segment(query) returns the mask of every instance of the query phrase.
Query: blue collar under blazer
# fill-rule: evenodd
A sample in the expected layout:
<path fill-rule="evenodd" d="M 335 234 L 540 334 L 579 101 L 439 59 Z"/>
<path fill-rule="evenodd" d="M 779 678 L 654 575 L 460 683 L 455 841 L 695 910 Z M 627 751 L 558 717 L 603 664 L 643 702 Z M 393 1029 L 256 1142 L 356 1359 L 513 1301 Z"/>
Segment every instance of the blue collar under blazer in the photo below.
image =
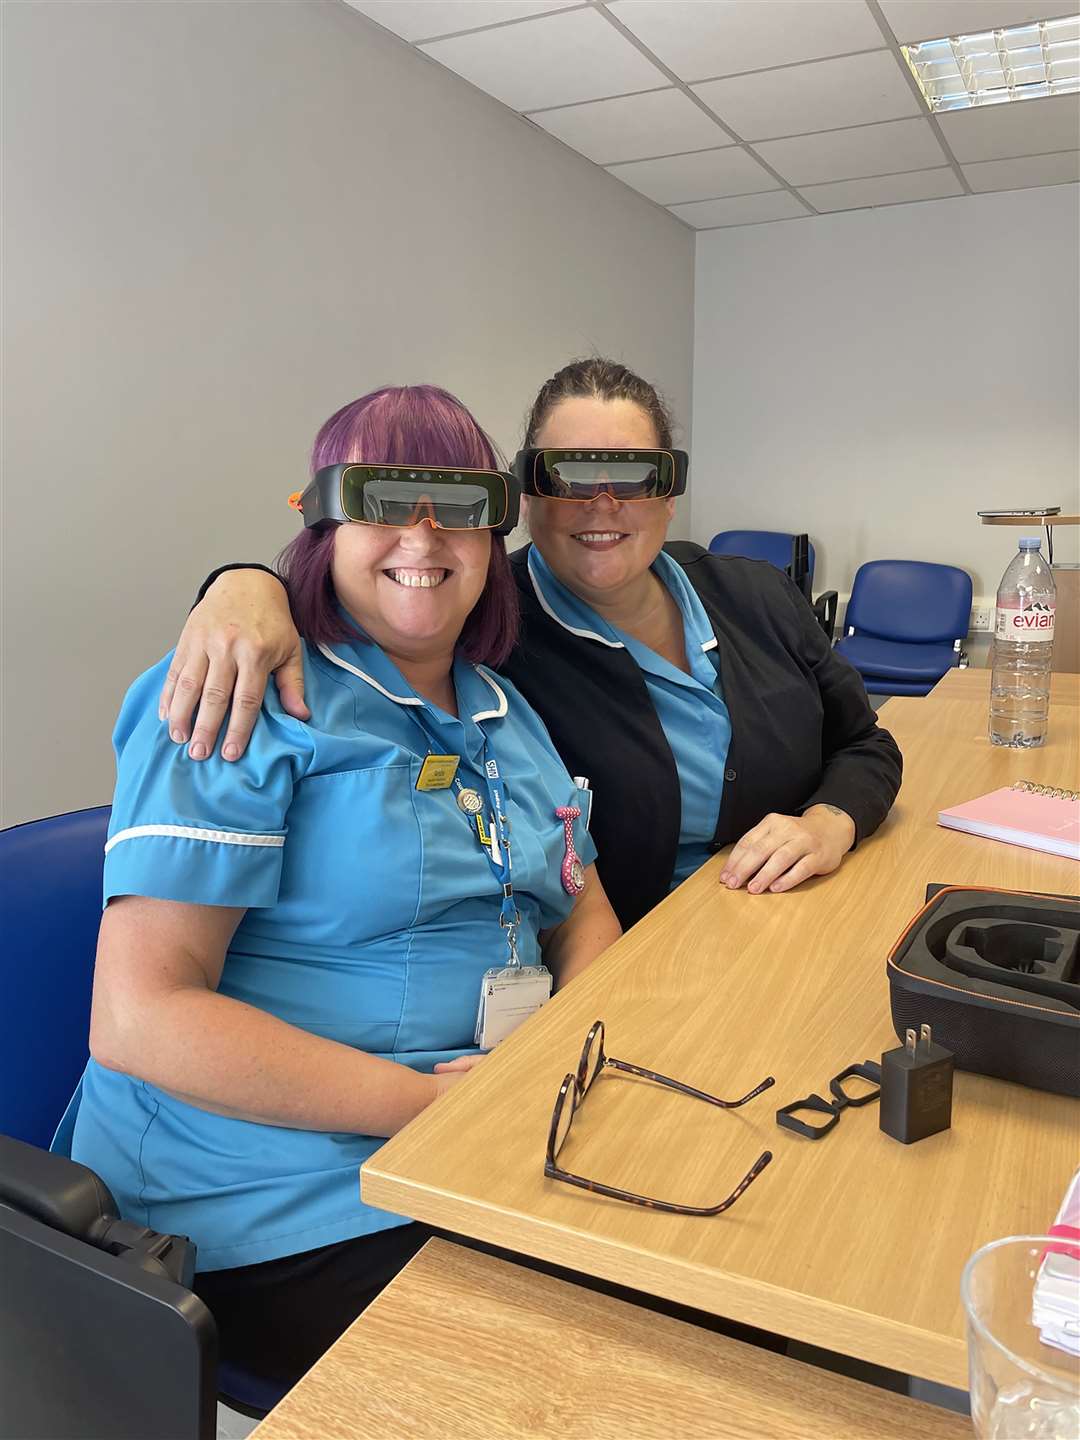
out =
<path fill-rule="evenodd" d="M 572 635 L 612 649 L 625 649 L 637 664 L 676 765 L 680 794 L 680 830 L 671 887 L 682 882 L 710 858 L 718 818 L 731 733 L 730 717 L 722 695 L 716 662 L 717 641 L 702 603 L 679 565 L 662 552 L 652 568 L 677 604 L 682 618 L 689 675 L 634 638 L 613 626 L 557 579 L 535 545 L 529 550 L 528 567 L 537 599 L 547 615 Z"/>
<path fill-rule="evenodd" d="M 887 815 L 901 783 L 902 759 L 893 738 L 878 725 L 858 673 L 834 652 L 806 601 L 786 575 L 765 562 L 710 554 L 690 542 L 671 542 L 664 549 L 699 598 L 717 643 L 714 655 L 731 731 L 712 851 L 732 843 L 770 812 L 797 813 L 817 803 L 833 803 L 853 817 L 858 841 L 872 833 Z M 570 773 L 590 776 L 594 798 L 589 827 L 600 851 L 597 868 L 615 912 L 626 929 L 667 895 L 676 871 L 682 826 L 679 766 L 642 669 L 630 651 L 570 632 L 544 609 L 530 573 L 530 546 L 510 556 L 523 614 L 519 644 L 502 670 L 540 713 Z"/>

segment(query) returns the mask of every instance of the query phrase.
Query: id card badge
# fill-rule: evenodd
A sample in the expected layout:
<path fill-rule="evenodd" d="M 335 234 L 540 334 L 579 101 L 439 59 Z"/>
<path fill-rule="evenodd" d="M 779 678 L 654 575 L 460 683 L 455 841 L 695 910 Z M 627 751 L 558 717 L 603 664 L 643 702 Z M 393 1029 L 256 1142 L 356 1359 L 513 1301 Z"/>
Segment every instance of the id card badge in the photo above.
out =
<path fill-rule="evenodd" d="M 552 973 L 543 965 L 531 966 L 510 966 L 488 970 L 483 977 L 476 1029 L 475 1042 L 482 1051 L 489 1051 L 523 1022 L 538 1011 L 551 996 L 553 985 Z"/>

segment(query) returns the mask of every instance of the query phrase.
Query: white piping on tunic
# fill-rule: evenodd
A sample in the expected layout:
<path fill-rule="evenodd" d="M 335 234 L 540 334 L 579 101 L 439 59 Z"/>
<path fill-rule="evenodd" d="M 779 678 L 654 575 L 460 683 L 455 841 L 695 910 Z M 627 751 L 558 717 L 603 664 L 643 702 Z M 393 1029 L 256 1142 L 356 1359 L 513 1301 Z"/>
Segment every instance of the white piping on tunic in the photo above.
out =
<path fill-rule="evenodd" d="M 106 855 L 119 843 L 136 838 L 153 837 L 170 837 L 233 845 L 279 848 L 284 845 L 285 833 L 264 833 L 260 834 L 224 831 L 220 830 L 176 825 L 142 825 L 120 831 L 109 839 L 103 849 Z"/>
<path fill-rule="evenodd" d="M 498 698 L 499 704 L 497 709 L 474 713 L 471 718 L 475 722 L 485 719 L 505 717 L 508 710 L 508 701 L 505 693 L 485 667 L 477 665 L 475 669 L 477 674 L 494 690 Z"/>
<path fill-rule="evenodd" d="M 573 626 L 562 620 L 549 603 L 545 595 L 539 578 L 530 565 L 530 574 L 537 597 L 544 611 L 563 628 L 572 634 L 598 642 L 612 648 L 625 648 L 623 642 L 612 641 L 592 631 Z M 715 635 L 701 644 L 701 651 L 706 652 L 717 647 L 718 642 Z"/>
<path fill-rule="evenodd" d="M 397 704 L 415 706 L 422 706 L 426 703 L 422 698 L 415 696 L 401 696 L 393 694 L 371 676 L 354 665 L 340 658 L 326 644 L 319 644 L 318 649 L 325 658 L 364 681 L 377 691 Z M 476 673 L 495 691 L 499 704 L 497 709 L 478 712 L 471 716 L 473 721 L 492 718 L 501 718 L 507 714 L 508 704 L 505 693 L 483 667 L 474 666 Z"/>
<path fill-rule="evenodd" d="M 421 706 L 425 703 L 421 698 L 414 696 L 398 696 L 389 691 L 371 676 L 357 667 L 337 656 L 327 645 L 320 643 L 317 648 L 327 660 L 363 680 L 373 688 L 386 697 L 399 704 L 404 705 Z"/>
<path fill-rule="evenodd" d="M 535 592 L 542 608 L 556 623 L 569 632 L 579 637 L 592 640 L 611 648 L 625 648 L 624 642 L 612 641 L 592 631 L 570 625 L 561 619 L 552 607 L 545 596 L 539 579 L 530 564 L 529 569 Z"/>

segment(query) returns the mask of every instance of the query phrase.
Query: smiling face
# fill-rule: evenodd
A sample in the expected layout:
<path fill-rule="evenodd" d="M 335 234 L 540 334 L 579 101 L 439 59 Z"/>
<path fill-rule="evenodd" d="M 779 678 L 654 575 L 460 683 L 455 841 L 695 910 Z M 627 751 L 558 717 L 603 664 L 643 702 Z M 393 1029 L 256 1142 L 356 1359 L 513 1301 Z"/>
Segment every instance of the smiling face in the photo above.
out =
<path fill-rule="evenodd" d="M 594 606 L 609 604 L 647 575 L 663 544 L 675 509 L 672 498 L 624 502 L 603 494 L 588 503 L 531 496 L 523 500 L 532 539 L 555 576 L 578 596 Z M 559 402 L 548 415 L 533 442 L 538 448 L 661 448 L 653 420 L 640 406 L 629 400 L 603 400 L 593 397 L 569 397 Z"/>
<path fill-rule="evenodd" d="M 330 575 L 339 601 L 373 641 L 394 658 L 420 662 L 451 655 L 465 621 L 484 591 L 491 553 L 491 532 L 437 530 L 425 519 L 403 528 L 350 522 L 337 527 Z"/>

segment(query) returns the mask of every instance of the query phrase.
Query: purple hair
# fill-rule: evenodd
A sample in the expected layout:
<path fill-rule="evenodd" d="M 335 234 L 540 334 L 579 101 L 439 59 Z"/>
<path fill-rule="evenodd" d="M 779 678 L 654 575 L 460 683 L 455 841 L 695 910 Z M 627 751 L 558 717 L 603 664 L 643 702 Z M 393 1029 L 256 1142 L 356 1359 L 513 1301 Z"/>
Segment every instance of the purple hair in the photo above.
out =
<path fill-rule="evenodd" d="M 495 447 L 466 408 L 451 393 L 432 385 L 381 388 L 342 407 L 323 424 L 314 441 L 311 460 L 312 474 L 326 465 L 358 461 L 381 463 L 504 469 Z M 277 568 L 288 583 L 293 619 L 301 636 L 318 644 L 354 636 L 339 614 L 330 571 L 336 526 L 333 522 L 304 530 L 278 555 Z M 492 534 L 491 555 L 484 589 L 465 622 L 456 649 L 467 661 L 499 667 L 515 645 L 518 626 L 517 591 L 502 538 Z"/>

